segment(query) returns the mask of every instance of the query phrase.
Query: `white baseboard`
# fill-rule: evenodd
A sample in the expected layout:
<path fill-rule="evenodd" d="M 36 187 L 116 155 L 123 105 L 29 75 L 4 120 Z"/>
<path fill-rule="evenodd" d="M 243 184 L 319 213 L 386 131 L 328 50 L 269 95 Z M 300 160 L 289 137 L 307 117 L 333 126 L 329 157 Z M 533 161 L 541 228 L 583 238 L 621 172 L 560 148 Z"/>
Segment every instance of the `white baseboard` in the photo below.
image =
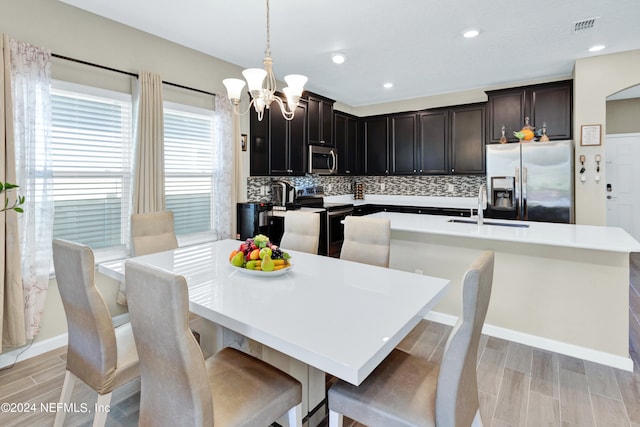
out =
<path fill-rule="evenodd" d="M 13 364 L 45 353 L 67 345 L 68 339 L 67 333 L 66 333 L 41 341 L 35 342 L 25 350 L 24 347 L 15 349 L 5 353 L 0 354 L 0 368 L 4 368 Z"/>
<path fill-rule="evenodd" d="M 496 326 L 489 324 L 485 324 L 482 331 L 483 334 L 511 341 L 530 346 L 540 349 L 562 354 L 620 369 L 631 372 L 633 371 L 633 360 L 629 357 L 624 357 L 550 339 L 520 332 Z M 458 319 L 456 316 L 430 311 L 424 319 L 451 326 L 455 325 Z"/>

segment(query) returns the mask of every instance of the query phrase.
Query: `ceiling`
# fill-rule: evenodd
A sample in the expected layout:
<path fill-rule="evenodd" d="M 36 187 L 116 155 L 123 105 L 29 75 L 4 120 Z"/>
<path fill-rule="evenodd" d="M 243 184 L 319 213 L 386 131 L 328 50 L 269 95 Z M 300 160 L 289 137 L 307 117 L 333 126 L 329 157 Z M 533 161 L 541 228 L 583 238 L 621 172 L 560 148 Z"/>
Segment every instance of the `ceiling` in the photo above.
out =
<path fill-rule="evenodd" d="M 428 0 L 271 0 L 271 47 L 275 73 L 280 81 L 287 74 L 304 74 L 310 78 L 305 88 L 354 107 L 481 88 L 488 88 L 571 76 L 576 58 L 640 49 L 640 1 L 636 0 L 493 0 L 489 1 L 467 0 L 442 1 Z M 247 68 L 261 67 L 266 41 L 266 1 L 260 0 L 60 0 L 66 3 Z M 575 22 L 596 18 L 593 28 L 574 32 Z M 347 61 L 341 65 L 332 64 L 330 56 L 333 51 L 347 54 Z M 479 27 L 481 35 L 473 39 L 462 38 L 462 31 Z M 597 53 L 590 53 L 587 49 L 594 44 L 604 44 L 607 48 Z M 383 89 L 384 82 L 393 82 L 393 88 Z"/>

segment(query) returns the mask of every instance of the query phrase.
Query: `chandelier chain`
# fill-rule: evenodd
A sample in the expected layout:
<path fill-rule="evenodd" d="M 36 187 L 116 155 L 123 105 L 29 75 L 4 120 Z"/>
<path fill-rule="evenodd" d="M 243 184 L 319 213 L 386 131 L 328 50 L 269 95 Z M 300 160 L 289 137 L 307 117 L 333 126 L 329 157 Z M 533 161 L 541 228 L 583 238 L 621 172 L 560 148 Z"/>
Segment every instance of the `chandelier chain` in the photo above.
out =
<path fill-rule="evenodd" d="M 266 28 L 267 40 L 265 54 L 266 57 L 271 57 L 270 42 L 270 4 L 269 0 L 266 0 L 267 7 L 266 14 Z"/>

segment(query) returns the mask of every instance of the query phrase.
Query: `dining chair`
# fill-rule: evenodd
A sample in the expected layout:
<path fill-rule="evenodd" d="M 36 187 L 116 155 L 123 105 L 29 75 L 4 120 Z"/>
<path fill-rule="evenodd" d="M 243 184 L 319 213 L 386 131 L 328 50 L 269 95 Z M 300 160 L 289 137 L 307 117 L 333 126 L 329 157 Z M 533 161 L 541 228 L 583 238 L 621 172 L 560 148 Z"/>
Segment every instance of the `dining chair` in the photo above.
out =
<path fill-rule="evenodd" d="M 461 315 L 448 338 L 441 364 L 437 365 L 421 357 L 396 349 L 357 387 L 340 380 L 328 390 L 329 427 L 340 427 L 344 416 L 371 427 L 418 426 L 460 427 L 481 426 L 478 395 L 476 366 L 479 341 L 490 298 L 493 279 L 494 255 L 493 251 L 484 251 L 465 273 L 462 285 L 462 310 Z"/>
<path fill-rule="evenodd" d="M 129 285 L 129 313 L 140 359 L 141 381 L 141 392 L 139 418 L 139 426 L 267 426 L 287 413 L 290 426 L 301 427 L 301 411 L 302 389 L 301 384 L 291 376 L 262 361 L 228 346 L 205 360 L 188 327 L 189 307 L 188 289 L 185 277 L 127 260 L 125 264 L 125 276 Z"/>
<path fill-rule="evenodd" d="M 385 267 L 389 267 L 390 237 L 390 220 L 383 218 L 372 218 L 351 216 L 347 216 L 344 221 L 344 239 L 340 255 L 341 259 L 353 261 Z"/>
<path fill-rule="evenodd" d="M 138 256 L 174 249 L 178 247 L 176 236 L 174 230 L 174 216 L 172 211 L 165 211 L 161 212 L 153 212 L 131 215 L 131 242 L 132 256 Z"/>
<path fill-rule="evenodd" d="M 172 211 L 164 211 L 160 212 L 153 212 L 138 214 L 132 214 L 130 218 L 131 222 L 131 256 L 139 256 L 174 249 L 178 247 L 178 243 L 174 230 L 174 216 Z M 127 294 L 125 282 L 120 282 L 117 298 L 117 302 L 121 305 L 127 305 Z"/>
<path fill-rule="evenodd" d="M 318 252 L 320 227 L 320 216 L 318 213 L 297 211 L 287 211 L 285 215 L 284 224 L 284 232 L 280 244 L 282 248 L 315 254 L 319 253 Z"/>
<path fill-rule="evenodd" d="M 107 306 L 95 284 L 95 271 L 94 254 L 88 246 L 56 238 L 52 243 L 55 274 L 67 321 L 68 331 L 68 341 L 65 377 L 60 398 L 60 404 L 69 404 L 76 379 L 79 379 L 98 393 L 97 408 L 108 408 L 113 390 L 139 376 L 138 358 L 130 322 L 114 328 L 111 315 Z M 105 424 L 108 411 L 104 410 L 95 412 L 93 426 L 101 426 Z M 56 414 L 54 426 L 62 426 L 65 418 L 65 410 L 58 410 Z"/>

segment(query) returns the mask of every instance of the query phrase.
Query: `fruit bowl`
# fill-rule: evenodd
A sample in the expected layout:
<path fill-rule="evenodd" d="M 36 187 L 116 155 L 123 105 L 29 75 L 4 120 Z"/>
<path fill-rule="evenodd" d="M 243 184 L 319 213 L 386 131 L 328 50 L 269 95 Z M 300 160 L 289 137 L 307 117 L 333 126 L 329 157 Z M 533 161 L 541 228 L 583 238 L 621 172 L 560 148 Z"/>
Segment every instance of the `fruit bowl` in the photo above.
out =
<path fill-rule="evenodd" d="M 246 273 L 264 277 L 269 275 L 273 276 L 285 273 L 291 268 L 290 259 L 290 255 L 277 246 L 271 243 L 267 236 L 259 234 L 242 242 L 237 249 L 232 251 L 229 256 L 229 261 L 233 267 Z"/>
<path fill-rule="evenodd" d="M 270 271 L 253 270 L 241 267 L 232 266 L 234 270 L 237 270 L 244 274 L 262 277 L 274 277 L 282 275 L 286 273 L 293 268 L 293 264 L 289 264 L 288 266 L 278 270 Z"/>

